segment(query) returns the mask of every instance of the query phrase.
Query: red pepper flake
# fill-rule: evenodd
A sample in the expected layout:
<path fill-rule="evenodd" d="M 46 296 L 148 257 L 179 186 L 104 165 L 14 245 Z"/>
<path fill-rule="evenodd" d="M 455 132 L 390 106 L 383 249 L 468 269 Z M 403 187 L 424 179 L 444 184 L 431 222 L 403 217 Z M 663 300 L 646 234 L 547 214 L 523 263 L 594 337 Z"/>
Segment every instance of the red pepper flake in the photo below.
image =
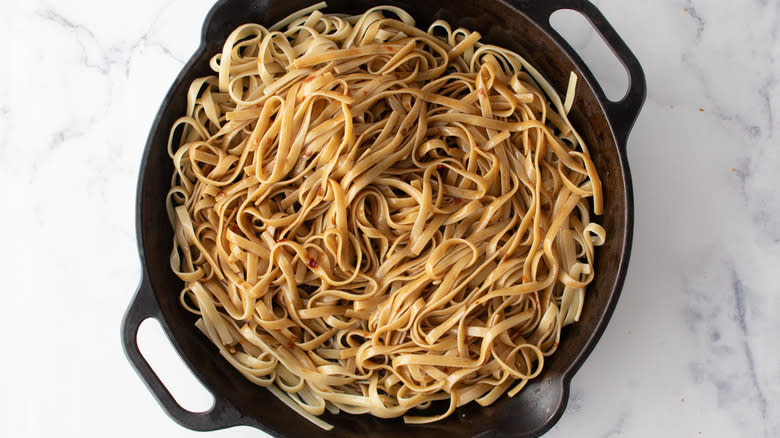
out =
<path fill-rule="evenodd" d="M 444 367 L 443 370 L 444 373 L 449 374 L 450 371 L 448 367 Z"/>
<path fill-rule="evenodd" d="M 368 92 L 364 90 L 362 92 L 363 96 L 367 96 L 368 94 Z"/>
<path fill-rule="evenodd" d="M 394 47 L 392 46 L 388 46 L 390 45 L 386 46 L 386 48 L 387 50 L 392 52 L 393 50 L 394 52 Z"/>
<path fill-rule="evenodd" d="M 307 158 L 312 156 L 313 152 L 311 150 L 307 150 L 304 155 L 307 157 Z"/>
<path fill-rule="evenodd" d="M 510 255 L 509 254 L 505 254 L 502 259 L 503 261 L 504 259 L 504 261 L 509 259 L 510 257 Z"/>
<path fill-rule="evenodd" d="M 241 232 L 240 228 L 237 225 L 233 224 L 228 227 L 230 230 L 231 231 L 238 234 L 239 233 Z"/>
<path fill-rule="evenodd" d="M 285 238 L 280 238 L 276 240 L 278 244 L 279 243 L 284 242 L 288 240 Z"/>
<path fill-rule="evenodd" d="M 558 342 L 554 342 L 553 346 L 556 347 L 560 346 L 559 345 L 559 344 Z"/>
<path fill-rule="evenodd" d="M 454 198 L 452 202 L 456 205 L 461 203 L 462 201 L 462 199 L 460 198 Z"/>
<path fill-rule="evenodd" d="M 487 95 L 485 90 L 483 90 L 485 89 L 481 87 L 477 89 L 478 93 L 481 97 L 486 97 Z"/>
<path fill-rule="evenodd" d="M 313 269 L 318 267 L 318 263 L 315 259 L 311 258 L 309 258 L 306 263 L 307 265 L 308 266 Z"/>
<path fill-rule="evenodd" d="M 325 192 L 323 188 L 319 186 L 317 194 L 320 196 L 324 196 Z"/>
<path fill-rule="evenodd" d="M 437 164 L 436 169 L 439 170 L 443 170 L 448 168 L 445 165 L 441 164 Z"/>
<path fill-rule="evenodd" d="M 228 195 L 227 194 L 225 191 L 220 191 L 216 197 L 217 198 L 223 198 Z"/>
<path fill-rule="evenodd" d="M 548 211 L 552 208 L 551 207 L 550 204 L 546 204 L 542 206 L 543 210 Z"/>
<path fill-rule="evenodd" d="M 404 136 L 406 136 L 408 134 L 408 130 L 405 128 L 404 127 L 401 131 L 401 135 Z"/>
<path fill-rule="evenodd" d="M 294 348 L 294 344 L 292 342 L 288 342 L 287 346 L 289 349 L 293 349 Z"/>
<path fill-rule="evenodd" d="M 306 83 L 310 82 L 314 80 L 316 76 L 314 75 L 310 75 L 303 81 Z"/>

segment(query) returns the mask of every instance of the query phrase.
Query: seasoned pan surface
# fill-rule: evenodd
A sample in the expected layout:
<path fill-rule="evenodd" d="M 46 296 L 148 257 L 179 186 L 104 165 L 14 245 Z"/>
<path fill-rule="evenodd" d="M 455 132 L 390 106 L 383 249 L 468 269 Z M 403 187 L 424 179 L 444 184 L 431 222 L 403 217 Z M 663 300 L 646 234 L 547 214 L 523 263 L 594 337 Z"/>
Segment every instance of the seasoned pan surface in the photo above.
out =
<path fill-rule="evenodd" d="M 626 140 L 646 95 L 644 75 L 637 60 L 599 11 L 586 0 L 554 0 L 474 1 L 468 0 L 412 1 L 330 0 L 327 11 L 359 13 L 379 4 L 392 4 L 403 8 L 416 18 L 419 27 L 425 28 L 436 19 L 444 19 L 452 24 L 481 32 L 483 41 L 510 48 L 530 60 L 559 92 L 566 89 L 570 70 L 579 74 L 577 97 L 570 118 L 588 145 L 604 186 L 605 214 L 597 219 L 608 232 L 608 242 L 596 250 L 596 276 L 588 289 L 587 298 L 580 322 L 566 327 L 559 350 L 546 361 L 544 373 L 513 398 L 504 397 L 485 409 L 473 403 L 458 409 L 456 413 L 440 423 L 425 425 L 405 425 L 401 419 L 384 420 L 365 415 L 323 415 L 336 428 L 327 433 L 305 420 L 264 389 L 250 383 L 217 354 L 215 346 L 193 326 L 195 317 L 183 309 L 177 299 L 183 283 L 170 271 L 169 260 L 173 232 L 166 218 L 165 199 L 173 169 L 166 147 L 170 127 L 185 110 L 187 88 L 194 78 L 211 74 L 207 60 L 220 49 L 229 33 L 236 27 L 250 21 L 268 25 L 314 2 L 303 0 L 221 0 L 213 8 L 204 22 L 201 45 L 166 95 L 151 130 L 141 164 L 137 196 L 137 237 L 142 266 L 142 281 L 122 324 L 123 343 L 128 357 L 164 409 L 176 422 L 194 430 L 213 430 L 239 425 L 254 426 L 276 436 L 341 437 L 441 437 L 464 436 L 533 437 L 543 434 L 560 418 L 567 404 L 570 379 L 597 343 L 614 309 L 623 283 L 629 258 L 633 225 L 633 201 L 630 175 L 626 157 Z M 139 324 L 150 316 L 159 320 L 182 358 L 215 397 L 215 405 L 207 412 L 191 413 L 178 405 L 139 352 L 136 337 Z M 627 69 L 631 83 L 627 94 L 620 102 L 609 102 L 582 60 L 549 25 L 549 16 L 558 9 L 572 9 L 584 13 Z"/>

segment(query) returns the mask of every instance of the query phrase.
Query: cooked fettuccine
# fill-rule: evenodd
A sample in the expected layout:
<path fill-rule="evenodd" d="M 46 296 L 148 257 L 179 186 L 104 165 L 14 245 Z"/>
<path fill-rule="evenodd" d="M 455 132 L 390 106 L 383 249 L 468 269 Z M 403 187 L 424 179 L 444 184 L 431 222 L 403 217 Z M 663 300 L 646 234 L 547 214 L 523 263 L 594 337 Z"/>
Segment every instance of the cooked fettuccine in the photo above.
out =
<path fill-rule="evenodd" d="M 424 32 L 405 11 L 387 5 L 356 16 L 323 13 L 320 3 L 269 28 L 250 23 L 237 28 L 210 62 L 216 75 L 196 79 L 189 89 L 187 111 L 172 128 L 168 149 L 175 168 L 166 208 L 175 232 L 170 266 L 184 283 L 180 303 L 199 316 L 196 326 L 215 344 L 222 356 L 251 382 L 268 388 L 292 408 L 324 428 L 330 427 L 317 416 L 327 411 L 404 418 L 408 423 L 436 422 L 471 400 L 487 406 L 506 393 L 511 397 L 542 371 L 546 357 L 555 352 L 564 326 L 578 320 L 593 273 L 593 250 L 605 240 L 605 230 L 590 219 L 603 208 L 600 180 L 583 141 L 567 119 L 577 82 L 573 75 L 564 101 L 532 66 L 512 51 L 480 42 L 480 34 L 437 21 Z M 448 401 L 423 416 L 436 400 Z"/>

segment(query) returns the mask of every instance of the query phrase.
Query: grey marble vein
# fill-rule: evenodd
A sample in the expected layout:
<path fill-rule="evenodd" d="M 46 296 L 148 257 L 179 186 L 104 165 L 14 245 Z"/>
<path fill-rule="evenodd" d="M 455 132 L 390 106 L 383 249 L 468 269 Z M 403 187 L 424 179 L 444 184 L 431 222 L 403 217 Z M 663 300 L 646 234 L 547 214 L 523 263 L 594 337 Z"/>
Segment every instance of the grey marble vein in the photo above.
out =
<path fill-rule="evenodd" d="M 696 8 L 693 4 L 693 0 L 689 0 L 687 3 L 688 7 L 684 11 L 692 18 L 696 25 L 696 39 L 700 41 L 704 32 L 705 28 L 705 21 L 698 13 Z"/>
<path fill-rule="evenodd" d="M 737 321 L 742 334 L 742 345 L 744 352 L 751 381 L 754 387 L 758 400 L 762 419 L 766 420 L 767 416 L 767 401 L 757 377 L 755 363 L 752 350 L 748 340 L 748 327 L 746 313 L 746 292 L 743 284 L 736 271 L 732 268 L 731 272 L 732 280 L 732 289 L 736 305 Z M 767 435 L 765 430 L 765 437 Z"/>
<path fill-rule="evenodd" d="M 629 416 L 629 412 L 627 409 L 623 409 L 618 415 L 611 427 L 602 435 L 605 438 L 616 438 L 620 437 L 624 435 L 624 428 L 627 420 Z"/>
<path fill-rule="evenodd" d="M 772 137 L 774 132 L 773 130 L 774 110 L 771 96 L 771 92 L 777 85 L 777 76 L 771 75 L 761 86 L 758 91 L 758 93 L 762 101 L 762 108 L 766 113 L 768 120 L 768 135 Z"/>
<path fill-rule="evenodd" d="M 113 65 L 121 64 L 126 77 L 130 74 L 130 65 L 134 53 L 141 48 L 154 48 L 183 65 L 185 61 L 176 55 L 165 45 L 151 38 L 157 20 L 153 21 L 144 33 L 127 44 L 119 46 L 102 47 L 91 30 L 86 25 L 74 23 L 53 9 L 38 10 L 38 16 L 74 32 L 83 50 L 81 60 L 84 65 L 95 69 L 108 76 Z"/>
<path fill-rule="evenodd" d="M 765 438 L 773 436 L 769 422 L 770 402 L 765 392 L 767 375 L 759 376 L 756 359 L 754 342 L 758 342 L 751 328 L 757 317 L 753 301 L 758 297 L 757 292 L 746 286 L 734 261 L 726 257 L 704 256 L 702 270 L 693 272 L 683 277 L 684 289 L 689 298 L 684 310 L 684 320 L 688 328 L 700 340 L 691 347 L 701 355 L 687 364 L 692 379 L 699 385 L 706 384 L 711 385 L 717 390 L 718 406 L 735 417 L 735 421 L 747 424 L 749 416 L 755 415 L 757 422 L 753 426 L 753 430 L 760 431 Z M 769 371 L 764 363 L 763 373 Z"/>
<path fill-rule="evenodd" d="M 47 9 L 36 12 L 39 17 L 58 25 L 74 33 L 78 42 L 82 49 L 81 62 L 86 66 L 95 69 L 107 76 L 110 72 L 111 63 L 117 62 L 110 55 L 117 52 L 114 50 L 104 50 L 100 45 L 92 31 L 85 26 L 74 23 L 53 9 Z"/>

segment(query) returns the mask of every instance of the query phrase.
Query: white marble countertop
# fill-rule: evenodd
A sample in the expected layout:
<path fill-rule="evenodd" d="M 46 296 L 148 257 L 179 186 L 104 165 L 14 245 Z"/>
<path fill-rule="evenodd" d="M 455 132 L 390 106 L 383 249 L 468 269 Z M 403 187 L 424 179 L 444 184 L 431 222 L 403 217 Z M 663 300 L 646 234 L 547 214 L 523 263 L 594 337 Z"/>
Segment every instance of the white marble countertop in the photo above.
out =
<path fill-rule="evenodd" d="M 717 0 L 601 1 L 595 2 L 639 58 L 647 76 L 649 95 L 628 143 L 636 200 L 634 249 L 623 293 L 603 338 L 574 379 L 568 410 L 547 436 L 650 437 L 780 437 L 780 284 L 774 276 L 780 269 L 780 137 L 776 128 L 780 98 L 780 1 L 754 0 L 727 7 Z M 176 425 L 164 414 L 123 356 L 119 338 L 120 319 L 138 283 L 140 268 L 135 242 L 134 213 L 136 179 L 143 147 L 154 115 L 171 82 L 198 44 L 201 23 L 213 0 L 140 0 L 125 2 L 31 0 L 0 2 L 0 38 L 8 43 L 0 71 L 0 183 L 4 197 L 0 228 L 4 230 L 2 260 L 3 307 L 0 328 L 3 356 L 0 367 L 0 436 L 203 436 Z M 146 347 L 155 365 L 177 376 L 176 359 L 150 327 Z M 208 407 L 207 398 L 182 377 L 172 377 L 189 407 Z M 595 53 L 592 34 L 573 32 L 573 44 L 586 54 Z M 243 427 L 212 433 L 214 437 L 259 437 L 263 433 Z M 619 72 L 605 71 L 606 83 L 618 80 Z"/>

